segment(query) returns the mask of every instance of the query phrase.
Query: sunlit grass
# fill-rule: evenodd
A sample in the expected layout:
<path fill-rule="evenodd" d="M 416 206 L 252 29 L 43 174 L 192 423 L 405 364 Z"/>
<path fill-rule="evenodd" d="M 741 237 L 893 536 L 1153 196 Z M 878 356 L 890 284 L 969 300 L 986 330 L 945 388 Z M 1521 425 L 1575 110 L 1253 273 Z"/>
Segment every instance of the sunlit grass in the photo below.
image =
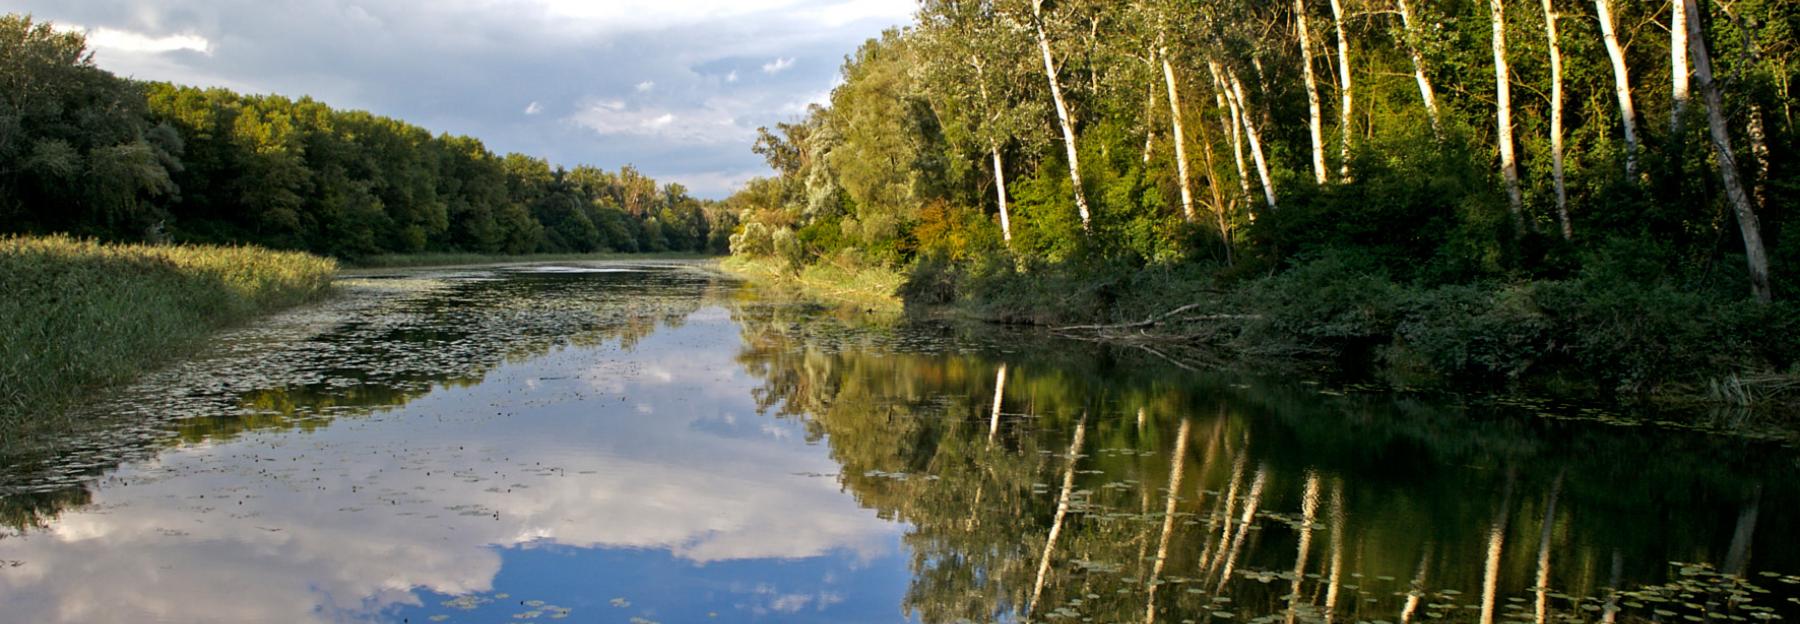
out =
<path fill-rule="evenodd" d="M 773 259 L 732 256 L 719 263 L 726 271 L 758 281 L 797 289 L 804 295 L 837 303 L 845 303 L 896 309 L 903 305 L 897 293 L 907 279 L 904 274 L 890 269 L 839 265 L 832 263 L 807 264 L 798 273 L 784 270 L 779 261 Z"/>
<path fill-rule="evenodd" d="M 58 415 L 78 396 L 105 384 L 124 380 L 176 353 L 212 331 L 258 314 L 302 303 L 325 292 L 338 267 L 335 261 L 303 253 L 275 251 L 254 247 L 118 245 L 65 237 L 0 237 L 0 357 L 0 438 L 26 421 Z"/>

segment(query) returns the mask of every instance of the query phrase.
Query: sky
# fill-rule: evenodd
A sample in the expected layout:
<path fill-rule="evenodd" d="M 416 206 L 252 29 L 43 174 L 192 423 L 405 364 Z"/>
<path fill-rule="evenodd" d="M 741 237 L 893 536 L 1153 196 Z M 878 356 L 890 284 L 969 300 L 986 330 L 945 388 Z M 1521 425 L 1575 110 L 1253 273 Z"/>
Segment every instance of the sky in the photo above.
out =
<path fill-rule="evenodd" d="M 68 29 L 86 31 L 98 65 L 122 76 L 297 97 L 306 94 L 340 109 L 359 109 L 400 119 L 439 132 L 474 136 L 498 153 L 522 152 L 565 166 L 591 164 L 611 170 L 629 164 L 663 182 L 683 183 L 696 196 L 721 199 L 749 178 L 770 173 L 760 157 L 749 152 L 757 127 L 797 118 L 809 104 L 826 101 L 845 55 L 886 28 L 910 22 L 915 0 L 230 0 L 15 0 L 7 10 L 25 12 Z"/>

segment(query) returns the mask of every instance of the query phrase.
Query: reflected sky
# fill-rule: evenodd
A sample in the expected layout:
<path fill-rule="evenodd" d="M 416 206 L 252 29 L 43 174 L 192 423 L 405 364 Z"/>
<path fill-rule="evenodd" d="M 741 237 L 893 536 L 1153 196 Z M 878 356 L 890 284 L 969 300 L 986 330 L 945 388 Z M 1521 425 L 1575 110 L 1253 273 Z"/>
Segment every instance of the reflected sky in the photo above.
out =
<path fill-rule="evenodd" d="M 485 620 L 532 610 L 522 600 L 575 610 L 568 617 L 688 621 L 710 613 L 726 619 L 893 619 L 904 585 L 894 581 L 900 526 L 881 520 L 839 492 L 835 465 L 821 447 L 807 443 L 799 424 L 758 417 L 750 391 L 756 384 L 732 362 L 739 331 L 723 308 L 703 307 L 624 350 L 616 344 L 558 348 L 542 356 L 490 370 L 480 384 L 437 389 L 399 408 L 301 433 L 284 430 L 253 432 L 225 441 L 184 444 L 111 472 L 93 486 L 92 504 L 66 512 L 42 530 L 0 540 L 0 560 L 20 563 L 0 571 L 0 598 L 7 621 L 128 622 L 352 621 L 446 614 Z"/>

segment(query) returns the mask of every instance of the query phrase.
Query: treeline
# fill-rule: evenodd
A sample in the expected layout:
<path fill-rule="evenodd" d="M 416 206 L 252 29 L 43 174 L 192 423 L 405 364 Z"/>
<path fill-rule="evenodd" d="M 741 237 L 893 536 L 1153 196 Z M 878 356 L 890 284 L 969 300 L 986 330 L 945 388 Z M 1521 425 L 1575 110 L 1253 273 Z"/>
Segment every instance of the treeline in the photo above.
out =
<path fill-rule="evenodd" d="M 755 148 L 778 171 L 729 200 L 746 216 L 733 251 L 799 265 L 822 262 L 908 267 L 936 298 L 968 297 L 972 276 L 1014 275 L 1069 265 L 1202 267 L 1221 280 L 1258 276 L 1325 257 L 1412 286 L 1605 278 L 1725 300 L 1800 296 L 1800 175 L 1792 89 L 1800 79 L 1800 4 L 1781 0 L 1639 2 L 1635 0 L 1296 0 L 1272 3 L 1237 0 L 925 0 L 912 27 L 888 32 L 850 55 L 828 106 L 763 132 Z"/>
<path fill-rule="evenodd" d="M 121 79 L 95 66 L 82 34 L 57 31 L 26 16 L 0 16 L 0 233 L 65 232 L 108 240 L 254 244 L 352 258 L 381 254 L 429 252 L 524 253 L 679 251 L 723 253 L 735 217 L 717 204 L 692 198 L 680 184 L 661 185 L 627 165 L 614 173 L 587 166 L 564 169 L 522 154 L 496 155 L 475 138 L 432 134 L 421 127 L 360 111 L 339 111 L 311 99 L 255 95 Z"/>

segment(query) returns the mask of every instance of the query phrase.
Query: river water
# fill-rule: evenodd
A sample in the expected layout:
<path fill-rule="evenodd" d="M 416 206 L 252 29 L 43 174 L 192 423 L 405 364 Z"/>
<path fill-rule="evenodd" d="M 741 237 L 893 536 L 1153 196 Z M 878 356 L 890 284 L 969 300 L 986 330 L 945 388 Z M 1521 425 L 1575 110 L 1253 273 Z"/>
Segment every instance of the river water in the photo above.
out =
<path fill-rule="evenodd" d="M 1583 407 L 1375 391 L 1268 375 L 1191 371 L 1141 351 L 1109 349 L 1024 331 L 919 320 L 797 302 L 724 277 L 699 264 L 625 262 L 401 271 L 341 278 L 337 298 L 224 334 L 197 356 L 98 397 L 52 437 L 0 452 L 0 622 L 511 622 L 531 620 L 598 622 L 1321 622 L 1763 621 L 1800 617 L 1800 493 L 1795 450 L 1780 442 L 1626 421 Z"/>

